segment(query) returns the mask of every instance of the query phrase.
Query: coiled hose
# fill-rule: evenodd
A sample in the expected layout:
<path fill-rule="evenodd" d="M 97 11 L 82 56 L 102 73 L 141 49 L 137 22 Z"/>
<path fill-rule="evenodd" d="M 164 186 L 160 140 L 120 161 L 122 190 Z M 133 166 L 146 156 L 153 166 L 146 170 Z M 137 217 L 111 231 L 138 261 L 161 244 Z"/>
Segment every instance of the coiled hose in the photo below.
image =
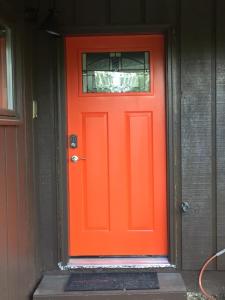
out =
<path fill-rule="evenodd" d="M 209 264 L 216 258 L 220 256 L 225 253 L 225 249 L 224 249 L 220 251 L 208 259 L 207 259 L 202 268 L 200 272 L 199 279 L 199 287 L 202 293 L 206 298 L 207 299 L 211 300 L 215 300 L 216 298 L 215 296 L 209 295 L 205 289 L 203 287 L 202 283 L 202 279 L 204 272 Z"/>

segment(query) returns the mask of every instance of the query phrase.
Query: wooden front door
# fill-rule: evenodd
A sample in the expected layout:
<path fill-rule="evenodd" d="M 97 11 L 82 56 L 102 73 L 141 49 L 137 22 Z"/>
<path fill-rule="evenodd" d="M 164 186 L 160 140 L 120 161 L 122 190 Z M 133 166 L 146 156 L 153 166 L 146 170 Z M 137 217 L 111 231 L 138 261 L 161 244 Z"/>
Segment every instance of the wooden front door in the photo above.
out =
<path fill-rule="evenodd" d="M 161 35 L 117 36 L 71 37 L 66 38 L 67 93 L 68 113 L 68 133 L 69 211 L 69 256 L 127 255 L 167 255 L 166 172 L 165 75 L 164 52 L 164 37 Z"/>

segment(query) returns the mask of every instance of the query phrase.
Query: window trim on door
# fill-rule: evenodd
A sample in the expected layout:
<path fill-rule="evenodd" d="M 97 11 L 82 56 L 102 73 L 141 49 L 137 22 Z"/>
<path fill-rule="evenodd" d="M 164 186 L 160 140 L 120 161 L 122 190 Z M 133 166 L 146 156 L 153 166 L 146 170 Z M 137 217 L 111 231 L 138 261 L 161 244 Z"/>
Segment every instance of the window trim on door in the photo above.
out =
<path fill-rule="evenodd" d="M 168 26 L 156 28 L 149 26 L 144 26 L 139 30 L 135 27 L 121 28 L 121 33 L 126 34 L 152 34 L 157 33 L 164 34 L 165 38 L 166 58 L 166 110 L 167 122 L 166 126 L 167 146 L 167 184 L 168 218 L 169 254 L 168 258 L 171 265 L 175 265 L 177 269 L 181 269 L 181 215 L 178 213 L 181 199 L 181 165 L 180 120 L 180 93 L 179 74 L 180 70 L 178 44 L 176 37 L 175 30 Z M 67 187 L 68 183 L 67 176 L 67 164 L 66 159 L 67 155 L 66 116 L 66 80 L 64 46 L 64 41 L 59 41 L 58 62 L 58 144 L 57 162 L 58 166 L 58 185 L 57 196 L 58 218 L 58 236 L 59 254 L 58 259 L 60 267 L 66 266 L 69 260 L 68 251 L 68 224 L 67 220 L 68 216 L 67 205 Z M 99 31 L 89 32 L 89 34 L 101 34 L 101 27 Z M 109 26 L 108 31 L 109 34 L 113 33 L 113 28 Z M 80 33 L 84 32 L 81 29 Z M 75 33 L 80 35 L 79 32 Z"/>

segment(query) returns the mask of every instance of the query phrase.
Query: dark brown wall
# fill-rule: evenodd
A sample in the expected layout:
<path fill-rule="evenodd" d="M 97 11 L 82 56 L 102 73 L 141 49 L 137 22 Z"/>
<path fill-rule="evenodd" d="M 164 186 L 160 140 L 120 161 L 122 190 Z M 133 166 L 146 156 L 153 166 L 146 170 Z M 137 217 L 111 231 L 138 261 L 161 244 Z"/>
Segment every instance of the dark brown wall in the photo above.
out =
<path fill-rule="evenodd" d="M 217 237 L 218 249 L 225 248 L 225 181 L 225 16 L 224 18 L 225 10 L 225 2 L 221 0 L 218 0 L 217 8 L 216 13 L 217 18 L 216 21 L 216 92 L 216 111 L 215 109 L 216 117 L 216 136 L 215 134 L 216 142 L 216 172 L 215 177 L 217 182 L 216 189 L 216 195 L 217 205 L 216 209 L 217 217 L 217 223 L 215 227 L 217 228 Z M 225 257 L 223 254 L 218 260 L 218 269 L 225 269 Z"/>
<path fill-rule="evenodd" d="M 219 0 L 215 1 L 211 0 L 203 1 L 181 1 L 181 8 L 181 99 L 182 109 L 181 114 L 182 126 L 182 197 L 183 201 L 187 201 L 192 205 L 189 213 L 183 216 L 182 235 L 182 253 L 183 269 L 199 269 L 206 257 L 225 247 L 225 231 L 224 212 L 225 191 L 224 187 L 225 177 L 225 146 L 224 142 L 225 126 L 224 120 L 225 106 L 225 86 L 224 67 L 225 55 L 224 49 L 225 45 L 224 24 L 225 9 L 224 2 Z M 225 259 L 223 255 L 212 268 L 220 270 L 225 268 Z"/>
<path fill-rule="evenodd" d="M 23 9 L 15 7 L 8 0 L 6 5 L 0 1 L 0 18 L 10 23 L 13 29 L 12 35 L 15 47 L 14 49 L 15 99 L 18 106 L 18 118 L 14 121 L 0 118 L 0 300 L 28 300 L 40 276 L 38 264 L 38 244 L 36 238 L 36 209 L 35 198 L 33 194 L 33 186 L 34 184 L 32 166 L 33 160 L 32 137 L 32 87 L 31 68 L 32 64 L 31 49 L 31 34 L 30 30 L 26 29 L 22 18 L 23 14 Z"/>
<path fill-rule="evenodd" d="M 183 216 L 182 238 L 183 254 L 182 260 L 184 269 L 195 268 L 199 268 L 205 259 L 217 250 L 216 241 L 216 226 L 215 161 L 215 62 L 215 10 L 214 1 L 209 0 L 205 1 L 182 1 L 181 12 L 181 88 L 182 96 L 181 100 L 182 106 L 181 116 L 182 156 L 182 199 L 189 202 L 191 206 L 190 212 Z"/>
<path fill-rule="evenodd" d="M 57 83 L 56 79 L 57 73 L 55 67 L 57 60 L 57 40 L 54 38 L 49 38 L 48 34 L 35 31 L 35 43 L 33 49 L 35 59 L 34 80 L 34 89 L 35 99 L 38 103 L 38 119 L 34 121 L 35 139 L 34 137 L 36 153 L 35 157 L 36 171 L 36 182 L 38 202 L 39 227 L 40 255 L 41 264 L 44 270 L 47 270 L 56 268 L 58 261 L 57 219 L 57 161 L 56 157 L 58 149 L 57 140 Z"/>

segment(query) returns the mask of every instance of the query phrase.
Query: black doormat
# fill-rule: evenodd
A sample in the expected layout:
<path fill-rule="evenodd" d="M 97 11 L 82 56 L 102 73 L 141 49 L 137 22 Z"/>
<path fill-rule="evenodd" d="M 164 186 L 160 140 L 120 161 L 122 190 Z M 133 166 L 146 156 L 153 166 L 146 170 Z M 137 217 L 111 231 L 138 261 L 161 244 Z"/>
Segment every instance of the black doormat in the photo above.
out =
<path fill-rule="evenodd" d="M 71 274 L 65 287 L 63 291 L 96 291 L 117 290 L 138 290 L 155 289 L 159 289 L 158 277 L 156 272 L 127 272 L 119 273 L 116 272 L 112 273 L 75 273 Z"/>

